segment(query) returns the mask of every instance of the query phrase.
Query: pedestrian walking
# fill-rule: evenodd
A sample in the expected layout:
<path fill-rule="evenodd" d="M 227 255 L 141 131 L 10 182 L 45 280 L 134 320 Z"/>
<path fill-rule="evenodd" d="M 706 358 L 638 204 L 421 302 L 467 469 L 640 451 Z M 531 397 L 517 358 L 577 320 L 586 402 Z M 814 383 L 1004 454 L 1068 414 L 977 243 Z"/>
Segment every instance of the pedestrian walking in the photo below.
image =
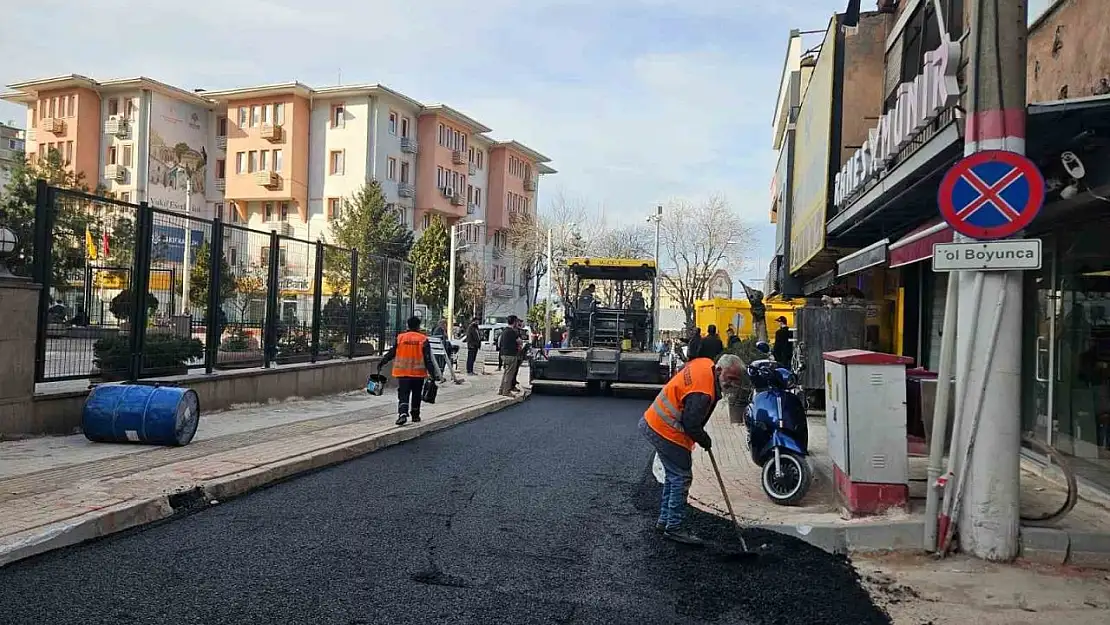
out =
<path fill-rule="evenodd" d="M 481 336 L 479 326 L 479 319 L 474 317 L 467 328 L 465 340 L 468 350 L 467 355 L 466 372 L 469 376 L 475 374 L 474 368 L 475 362 L 480 350 L 481 344 Z"/>
<path fill-rule="evenodd" d="M 654 448 L 662 463 L 665 473 L 660 513 L 654 529 L 666 539 L 687 544 L 701 544 L 701 540 L 682 525 L 688 493 L 692 482 L 692 452 L 696 443 L 708 451 L 712 446 L 712 440 L 704 428 L 722 394 L 739 392 L 745 365 L 738 356 L 724 353 L 716 363 L 707 358 L 694 358 L 664 386 L 639 423 L 640 430 Z"/>
<path fill-rule="evenodd" d="M 443 377 L 433 357 L 428 337 L 420 331 L 421 321 L 419 317 L 413 316 L 406 321 L 408 330 L 397 337 L 396 345 L 388 350 L 378 365 L 379 374 L 386 363 L 395 360 L 392 370 L 392 375 L 398 382 L 398 417 L 395 423 L 399 426 L 405 425 L 410 417 L 413 423 L 421 422 L 420 409 L 422 393 L 426 379 L 430 377 L 434 380 L 443 381 Z"/>
<path fill-rule="evenodd" d="M 511 315 L 508 320 L 509 325 L 503 331 L 500 337 L 499 353 L 504 364 L 504 368 L 500 390 L 500 396 L 512 396 L 511 392 L 516 384 L 516 376 L 519 368 L 520 360 L 519 356 L 522 348 L 520 336 L 518 329 L 518 319 L 515 315 Z"/>

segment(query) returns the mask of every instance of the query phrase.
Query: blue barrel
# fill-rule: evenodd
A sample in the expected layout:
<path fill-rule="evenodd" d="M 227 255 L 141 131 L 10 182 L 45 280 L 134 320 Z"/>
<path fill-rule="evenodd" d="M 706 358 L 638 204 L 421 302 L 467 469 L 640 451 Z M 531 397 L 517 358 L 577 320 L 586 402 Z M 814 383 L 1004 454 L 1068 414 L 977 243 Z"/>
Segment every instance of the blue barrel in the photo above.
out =
<path fill-rule="evenodd" d="M 83 409 L 82 427 L 86 438 L 92 441 L 122 443 L 127 442 L 174 446 L 185 446 L 194 438 L 199 422 L 199 398 L 194 390 L 182 387 L 129 384 L 98 385 L 90 392 Z"/>

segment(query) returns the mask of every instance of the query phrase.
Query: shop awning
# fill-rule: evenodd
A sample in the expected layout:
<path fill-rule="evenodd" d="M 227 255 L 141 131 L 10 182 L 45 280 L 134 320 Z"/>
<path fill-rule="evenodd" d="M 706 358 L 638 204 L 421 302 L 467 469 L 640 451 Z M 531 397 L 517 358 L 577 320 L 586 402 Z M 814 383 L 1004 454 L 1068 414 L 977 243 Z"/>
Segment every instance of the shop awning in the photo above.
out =
<path fill-rule="evenodd" d="M 953 230 L 939 218 L 923 225 L 901 239 L 889 245 L 889 267 L 894 268 L 932 258 L 934 244 L 941 243 L 949 243 L 953 241 Z"/>
<path fill-rule="evenodd" d="M 841 277 L 886 263 L 889 241 L 888 239 L 882 239 L 874 244 L 852 253 L 842 258 L 837 261 L 837 276 Z"/>
<path fill-rule="evenodd" d="M 834 268 L 805 283 L 803 287 L 803 291 L 806 296 L 812 296 L 832 286 L 835 282 L 837 276 Z"/>

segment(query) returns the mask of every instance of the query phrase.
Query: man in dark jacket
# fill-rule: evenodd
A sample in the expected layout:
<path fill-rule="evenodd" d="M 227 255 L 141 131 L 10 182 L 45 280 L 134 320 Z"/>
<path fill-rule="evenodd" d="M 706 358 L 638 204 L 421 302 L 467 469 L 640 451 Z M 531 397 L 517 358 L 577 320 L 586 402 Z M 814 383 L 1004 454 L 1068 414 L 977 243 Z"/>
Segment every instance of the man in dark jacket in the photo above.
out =
<path fill-rule="evenodd" d="M 711 324 L 707 327 L 707 335 L 702 338 L 699 350 L 697 354 L 698 357 L 707 358 L 714 360 L 724 351 L 724 346 L 719 336 L 715 325 Z"/>
<path fill-rule="evenodd" d="M 775 333 L 772 354 L 775 361 L 788 367 L 792 367 L 792 363 L 793 347 L 791 343 L 792 334 L 785 316 L 780 316 L 777 320 L 779 327 Z"/>
<path fill-rule="evenodd" d="M 500 339 L 499 352 L 504 365 L 504 370 L 500 390 L 500 395 L 509 396 L 516 385 L 516 378 L 520 363 L 520 355 L 522 344 L 518 327 L 518 318 L 514 315 L 510 315 L 508 319 L 508 326 L 503 329 Z"/>
<path fill-rule="evenodd" d="M 479 320 L 476 316 L 471 321 L 467 329 L 465 340 L 468 350 L 466 366 L 466 373 L 469 375 L 475 375 L 474 365 L 481 346 L 481 337 L 479 327 Z"/>

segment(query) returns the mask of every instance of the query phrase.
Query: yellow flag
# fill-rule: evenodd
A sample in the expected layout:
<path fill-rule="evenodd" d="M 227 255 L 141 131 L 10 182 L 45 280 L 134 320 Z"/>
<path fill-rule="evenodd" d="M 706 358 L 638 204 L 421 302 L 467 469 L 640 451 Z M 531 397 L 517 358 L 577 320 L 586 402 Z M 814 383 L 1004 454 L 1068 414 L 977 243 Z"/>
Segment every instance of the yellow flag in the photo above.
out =
<path fill-rule="evenodd" d="M 88 260 L 97 260 L 97 249 L 90 231 L 86 226 L 85 239 Z"/>

